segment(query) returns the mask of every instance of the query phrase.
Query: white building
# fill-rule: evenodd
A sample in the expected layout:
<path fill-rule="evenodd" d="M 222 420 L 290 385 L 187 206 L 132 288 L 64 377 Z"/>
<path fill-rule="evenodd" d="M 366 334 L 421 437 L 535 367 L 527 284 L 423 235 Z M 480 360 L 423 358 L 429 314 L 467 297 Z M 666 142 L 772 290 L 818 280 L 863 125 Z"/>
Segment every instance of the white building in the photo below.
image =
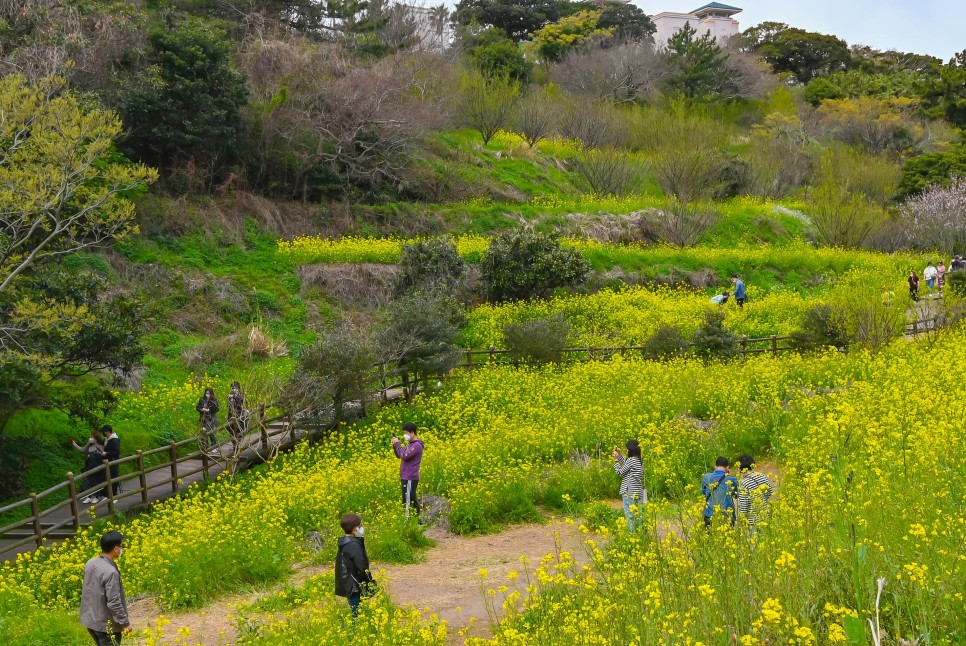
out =
<path fill-rule="evenodd" d="M 709 32 L 718 42 L 722 44 L 734 35 L 739 33 L 739 22 L 732 17 L 743 9 L 716 2 L 712 2 L 688 13 L 662 12 L 651 17 L 656 27 L 654 38 L 656 47 L 663 47 L 669 38 L 686 24 L 690 24 L 700 37 Z"/>
<path fill-rule="evenodd" d="M 451 15 L 448 9 L 443 5 L 429 7 L 414 5 L 406 5 L 414 22 L 420 49 L 435 51 L 446 49 L 450 46 L 455 38 L 455 29 L 450 21 Z"/>

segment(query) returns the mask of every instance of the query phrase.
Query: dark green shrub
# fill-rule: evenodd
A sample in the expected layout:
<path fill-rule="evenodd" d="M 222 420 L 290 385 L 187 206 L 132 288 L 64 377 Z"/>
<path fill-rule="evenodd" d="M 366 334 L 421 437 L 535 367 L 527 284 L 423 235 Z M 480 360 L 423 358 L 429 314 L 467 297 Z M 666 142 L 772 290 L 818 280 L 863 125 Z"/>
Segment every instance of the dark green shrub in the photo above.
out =
<path fill-rule="evenodd" d="M 896 192 L 897 198 L 904 198 L 921 192 L 932 185 L 948 185 L 954 176 L 966 176 L 966 145 L 959 145 L 948 150 L 920 155 L 908 159 L 902 167 L 900 180 Z"/>
<path fill-rule="evenodd" d="M 399 265 L 400 270 L 394 281 L 394 289 L 398 295 L 414 289 L 423 289 L 429 287 L 441 288 L 451 293 L 462 291 L 468 270 L 466 262 L 460 257 L 454 241 L 450 238 L 435 238 L 404 245 Z"/>
<path fill-rule="evenodd" d="M 739 354 L 740 348 L 738 335 L 723 326 L 725 313 L 718 308 L 706 312 L 701 325 L 691 338 L 691 342 L 694 353 L 705 361 L 710 361 L 714 359 L 729 359 Z"/>
<path fill-rule="evenodd" d="M 651 335 L 643 345 L 642 355 L 647 359 L 656 360 L 667 360 L 682 356 L 688 352 L 690 343 L 680 330 L 670 325 L 662 325 Z"/>
<path fill-rule="evenodd" d="M 476 69 L 486 77 L 502 77 L 525 83 L 529 82 L 533 67 L 533 63 L 528 60 L 519 46 L 513 41 L 505 36 L 505 32 L 499 29 L 488 29 L 479 35 L 476 42 L 469 52 L 469 58 Z"/>
<path fill-rule="evenodd" d="M 946 288 L 951 292 L 957 296 L 966 297 L 966 271 L 956 271 L 954 272 L 949 272 L 946 274 L 944 279 Z"/>
<path fill-rule="evenodd" d="M 573 286 L 582 283 L 589 269 L 589 262 L 576 250 L 563 248 L 556 236 L 529 231 L 506 232 L 493 240 L 481 263 L 481 277 L 488 300 L 503 301 L 548 296 L 555 288 Z"/>
<path fill-rule="evenodd" d="M 830 347 L 843 347 L 848 345 L 848 339 L 841 315 L 828 305 L 818 305 L 807 310 L 803 317 L 801 329 L 791 334 L 790 345 L 798 351 L 802 352 L 815 350 Z"/>
<path fill-rule="evenodd" d="M 508 324 L 504 330 L 504 345 L 514 359 L 537 363 L 561 362 L 563 349 L 566 347 L 571 327 L 569 322 L 560 313 L 546 318 L 531 320 L 516 324 Z"/>

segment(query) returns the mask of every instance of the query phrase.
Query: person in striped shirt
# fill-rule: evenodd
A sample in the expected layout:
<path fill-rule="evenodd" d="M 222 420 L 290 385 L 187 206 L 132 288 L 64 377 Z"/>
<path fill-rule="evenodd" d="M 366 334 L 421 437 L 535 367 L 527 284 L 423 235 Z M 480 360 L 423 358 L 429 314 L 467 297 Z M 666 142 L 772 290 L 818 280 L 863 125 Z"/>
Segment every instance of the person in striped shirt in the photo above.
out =
<path fill-rule="evenodd" d="M 748 523 L 750 529 L 753 533 L 761 521 L 766 519 L 769 501 L 773 491 L 772 484 L 766 475 L 754 469 L 754 459 L 748 455 L 743 455 L 738 458 L 739 468 L 739 483 L 737 493 L 738 512 Z"/>
<path fill-rule="evenodd" d="M 617 474 L 621 476 L 620 494 L 623 500 L 624 512 L 629 531 L 635 531 L 641 520 L 643 509 L 643 505 L 647 503 L 647 494 L 644 484 L 643 468 L 641 456 L 641 451 L 638 441 L 632 439 L 626 443 L 627 455 L 626 459 L 619 448 L 615 448 L 614 455 L 614 468 Z"/>

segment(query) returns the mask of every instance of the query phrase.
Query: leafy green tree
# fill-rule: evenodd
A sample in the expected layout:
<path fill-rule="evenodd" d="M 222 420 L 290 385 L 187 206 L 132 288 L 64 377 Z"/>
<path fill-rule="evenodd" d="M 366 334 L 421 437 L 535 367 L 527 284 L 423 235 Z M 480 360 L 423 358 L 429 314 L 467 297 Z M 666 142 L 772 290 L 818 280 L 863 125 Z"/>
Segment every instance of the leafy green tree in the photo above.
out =
<path fill-rule="evenodd" d="M 548 296 L 555 288 L 573 286 L 582 283 L 589 269 L 589 262 L 576 250 L 564 248 L 556 236 L 530 231 L 515 231 L 505 233 L 494 239 L 481 261 L 481 277 L 488 299 L 495 301 L 504 301 Z"/>
<path fill-rule="evenodd" d="M 825 100 L 832 99 L 837 100 L 864 97 L 871 97 L 884 99 L 902 97 L 913 98 L 918 96 L 918 86 L 921 75 L 915 72 L 905 71 L 883 74 L 871 74 L 863 71 L 852 70 L 837 72 L 812 79 L 805 87 L 804 96 L 812 105 L 817 106 Z"/>
<path fill-rule="evenodd" d="M 719 306 L 713 309 L 706 311 L 701 324 L 690 339 L 690 346 L 695 355 L 707 362 L 717 359 L 728 360 L 740 354 L 740 340 L 738 335 L 724 327 L 725 314 Z"/>
<path fill-rule="evenodd" d="M 847 43 L 837 37 L 790 27 L 785 23 L 766 22 L 745 31 L 742 36 L 745 46 L 763 58 L 776 73 L 791 73 L 801 84 L 806 84 L 816 77 L 830 74 L 834 72 L 849 69 L 852 59 Z"/>
<path fill-rule="evenodd" d="M 371 385 L 376 377 L 376 363 L 377 355 L 374 338 L 371 332 L 359 326 L 344 322 L 322 332 L 315 344 L 304 350 L 300 357 L 294 374 L 283 390 L 280 405 L 290 414 L 321 416 L 331 406 L 333 422 L 337 425 L 345 420 L 347 404 L 358 401 L 363 412 Z"/>
<path fill-rule="evenodd" d="M 433 238 L 404 245 L 395 282 L 395 291 L 399 293 L 435 287 L 441 288 L 450 293 L 463 291 L 469 267 L 459 254 L 455 243 L 452 238 Z"/>
<path fill-rule="evenodd" d="M 103 278 L 88 272 L 81 272 L 60 263 L 32 270 L 18 281 L 16 291 L 0 291 L 0 435 L 13 414 L 19 410 L 32 407 L 55 408 L 92 426 L 98 424 L 117 402 L 109 381 L 99 377 L 98 373 L 117 375 L 128 373 L 140 363 L 144 351 L 140 343 L 146 313 L 139 299 L 123 294 L 107 295 L 107 285 Z"/>
<path fill-rule="evenodd" d="M 235 157 L 240 133 L 243 127 L 240 110 L 249 98 L 244 79 L 232 66 L 231 42 L 223 31 L 200 19 L 189 18 L 172 28 L 155 31 L 150 37 L 153 65 L 143 83 L 122 99 L 121 110 L 129 132 L 123 146 L 137 158 L 168 172 L 179 163 L 194 160 L 217 167 Z"/>
<path fill-rule="evenodd" d="M 597 26 L 602 12 L 598 11 L 581 11 L 562 18 L 558 21 L 545 25 L 533 34 L 533 38 L 529 45 L 543 62 L 559 62 L 568 52 L 578 48 L 583 44 L 592 39 L 609 37 L 613 32 L 613 28 L 602 29 Z"/>
<path fill-rule="evenodd" d="M 486 30 L 472 40 L 467 53 L 470 60 L 475 68 L 483 75 L 489 77 L 502 77 L 525 83 L 529 82 L 533 68 L 533 63 L 528 60 L 519 46 L 512 40 L 508 38 L 502 30 L 495 28 Z"/>
<path fill-rule="evenodd" d="M 19 276 L 31 268 L 75 251 L 95 247 L 137 231 L 135 207 L 127 198 L 141 192 L 157 178 L 155 172 L 143 166 L 131 164 L 114 150 L 113 141 L 121 134 L 121 125 L 115 114 L 100 110 L 85 110 L 75 96 L 67 90 L 63 78 L 50 77 L 30 86 L 22 76 L 8 75 L 0 79 L 0 192 L 3 216 L 0 232 L 0 292 L 12 291 Z"/>
<path fill-rule="evenodd" d="M 689 100 L 700 100 L 712 98 L 721 88 L 723 70 L 728 56 L 715 41 L 710 32 L 698 37 L 695 29 L 686 23 L 683 28 L 674 33 L 668 40 L 664 48 L 665 56 L 671 71 L 667 83 L 668 89 L 680 94 Z"/>
<path fill-rule="evenodd" d="M 459 361 L 460 351 L 455 343 L 465 316 L 456 301 L 438 292 L 411 292 L 390 304 L 387 310 L 387 317 L 380 344 L 381 360 L 395 367 L 394 372 L 400 376 L 407 401 L 412 402 L 421 385 L 427 385 L 430 379 L 448 372 Z"/>
<path fill-rule="evenodd" d="M 941 69 L 937 78 L 930 79 L 923 83 L 922 91 L 924 101 L 929 110 L 930 115 L 944 118 L 957 127 L 966 130 L 966 49 L 957 54 L 945 65 Z"/>
<path fill-rule="evenodd" d="M 571 327 L 570 323 L 560 314 L 555 314 L 548 317 L 535 319 L 519 323 L 510 323 L 504 329 L 504 346 L 514 359 L 535 363 L 560 362 L 566 347 Z"/>
<path fill-rule="evenodd" d="M 900 179 L 897 191 L 897 198 L 903 198 L 917 194 L 934 185 L 948 185 L 954 177 L 966 177 L 966 145 L 960 144 L 947 150 L 919 155 L 908 159 L 902 166 Z"/>
<path fill-rule="evenodd" d="M 656 31 L 656 27 L 650 17 L 639 7 L 630 3 L 614 2 L 596 3 L 596 2 L 587 7 L 601 11 L 601 15 L 597 25 L 599 29 L 612 30 L 613 39 L 619 42 L 639 42 L 650 41 L 652 34 Z"/>
<path fill-rule="evenodd" d="M 455 110 L 458 118 L 465 125 L 479 132 L 483 140 L 483 144 L 487 145 L 497 132 L 508 124 L 521 94 L 520 82 L 507 77 L 487 77 L 475 71 L 468 71 L 461 76 L 457 89 Z"/>
<path fill-rule="evenodd" d="M 564 14 L 569 3 L 562 0 L 461 0 L 457 3 L 454 15 L 455 22 L 464 27 L 494 27 L 500 29 L 516 43 L 524 40 L 545 25 L 559 20 Z"/>

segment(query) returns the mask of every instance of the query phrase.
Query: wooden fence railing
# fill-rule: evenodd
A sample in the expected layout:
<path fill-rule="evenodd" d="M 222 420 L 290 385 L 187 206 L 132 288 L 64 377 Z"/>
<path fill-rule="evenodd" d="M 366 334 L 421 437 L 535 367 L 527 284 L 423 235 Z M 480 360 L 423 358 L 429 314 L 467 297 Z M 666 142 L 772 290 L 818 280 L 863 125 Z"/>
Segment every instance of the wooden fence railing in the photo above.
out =
<path fill-rule="evenodd" d="M 14 532 L 28 535 L 2 546 L 5 552 L 13 551 L 31 542 L 41 547 L 45 538 L 68 527 L 75 533 L 81 527 L 82 509 L 107 503 L 107 516 L 115 515 L 119 501 L 139 495 L 141 507 L 149 505 L 149 490 L 170 485 L 172 494 L 179 493 L 179 480 L 203 472 L 206 478 L 213 462 L 204 445 L 179 457 L 179 450 L 190 445 L 199 446 L 199 438 L 190 438 L 148 451 L 138 451 L 134 454 L 111 462 L 104 460 L 100 466 L 79 475 L 67 472 L 65 481 L 39 493 L 31 493 L 27 498 L 0 508 L 0 515 L 29 506 L 30 516 L 0 527 L 0 538 Z M 272 423 L 283 421 L 284 417 L 265 418 L 265 407 L 261 406 L 256 418 L 250 422 L 257 430 L 248 432 L 247 437 L 265 453 L 269 451 L 271 438 L 290 433 L 292 441 L 296 439 L 294 425 L 290 423 L 276 428 L 268 428 Z M 43 499 L 60 494 L 66 490 L 67 499 L 41 510 Z M 84 490 L 82 483 L 88 476 L 104 473 L 104 481 Z M 106 493 L 107 500 L 94 505 L 87 505 L 80 502 L 84 497 Z M 137 488 L 115 494 L 113 485 L 137 480 Z M 112 467 L 119 468 L 124 465 L 134 465 L 134 470 L 114 478 L 111 474 Z M 169 470 L 169 476 L 148 484 L 148 474 Z M 68 517 L 55 522 L 44 522 L 68 507 Z M 147 467 L 145 459 L 161 455 L 167 459 Z M 212 435 L 229 428 L 230 422 L 211 430 Z M 185 464 L 200 459 L 200 466 Z"/>
<path fill-rule="evenodd" d="M 587 360 L 604 359 L 617 355 L 625 356 L 629 353 L 640 352 L 648 348 L 640 345 L 625 345 L 621 346 L 591 347 L 569 347 L 562 350 L 564 361 L 571 362 Z M 511 350 L 497 349 L 491 346 L 487 349 L 467 349 L 463 351 L 465 358 L 454 367 L 471 371 L 476 367 L 482 365 L 506 363 L 511 364 L 519 363 L 512 358 Z M 741 354 L 748 354 L 769 353 L 776 355 L 781 352 L 792 350 L 791 346 L 779 344 L 788 340 L 790 336 L 772 336 L 760 338 L 744 338 L 740 340 Z"/>

